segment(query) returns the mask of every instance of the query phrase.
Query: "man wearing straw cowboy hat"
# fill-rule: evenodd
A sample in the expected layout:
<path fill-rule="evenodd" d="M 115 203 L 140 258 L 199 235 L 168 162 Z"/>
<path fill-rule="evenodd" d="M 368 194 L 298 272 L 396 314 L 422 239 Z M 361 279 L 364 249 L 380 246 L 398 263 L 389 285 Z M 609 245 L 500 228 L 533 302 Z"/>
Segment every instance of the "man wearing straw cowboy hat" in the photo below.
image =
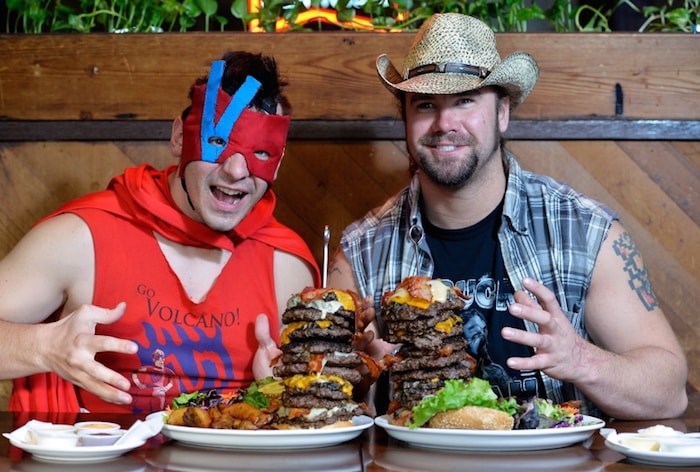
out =
<path fill-rule="evenodd" d="M 516 52 L 501 60 L 492 30 L 480 20 L 459 14 L 434 14 L 419 31 L 399 71 L 384 54 L 375 63 L 382 83 L 398 98 L 405 126 L 412 179 L 408 187 L 345 229 L 329 278 L 329 285 L 350 288 L 371 299 L 378 314 L 382 293 L 393 289 L 405 276 L 427 275 L 457 286 L 470 297 L 464 311 L 477 309 L 485 323 L 464 323 L 467 340 L 481 334 L 468 332 L 467 326 L 484 326 L 486 346 L 470 352 L 477 360 L 477 376 L 489 379 L 500 395 L 527 398 L 537 395 L 558 402 L 582 399 L 582 412 L 631 419 L 673 417 L 685 411 L 687 366 L 682 350 L 653 293 L 639 252 L 613 211 L 551 178 L 524 171 L 502 142 L 511 114 L 533 89 L 540 73 L 536 62 L 528 53 Z M 369 346 L 377 358 L 396 348 L 378 339 Z M 380 318 L 375 329 L 382 333 Z"/>

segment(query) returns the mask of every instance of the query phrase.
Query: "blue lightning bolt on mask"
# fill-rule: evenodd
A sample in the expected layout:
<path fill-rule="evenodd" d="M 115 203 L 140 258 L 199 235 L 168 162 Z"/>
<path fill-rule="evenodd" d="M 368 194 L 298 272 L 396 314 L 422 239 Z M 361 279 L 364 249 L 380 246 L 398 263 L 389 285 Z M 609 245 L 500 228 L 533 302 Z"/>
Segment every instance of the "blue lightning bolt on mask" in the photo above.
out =
<path fill-rule="evenodd" d="M 220 86 L 224 71 L 225 61 L 217 61 L 213 63 L 207 83 L 193 87 L 191 110 L 185 120 L 183 127 L 183 146 L 180 169 L 181 177 L 188 162 L 199 160 L 212 163 L 221 163 L 237 152 L 244 156 L 250 173 L 272 184 L 283 155 L 290 121 L 290 116 L 270 115 L 252 110 L 248 107 L 258 91 L 261 83 L 249 75 L 231 98 Z"/>

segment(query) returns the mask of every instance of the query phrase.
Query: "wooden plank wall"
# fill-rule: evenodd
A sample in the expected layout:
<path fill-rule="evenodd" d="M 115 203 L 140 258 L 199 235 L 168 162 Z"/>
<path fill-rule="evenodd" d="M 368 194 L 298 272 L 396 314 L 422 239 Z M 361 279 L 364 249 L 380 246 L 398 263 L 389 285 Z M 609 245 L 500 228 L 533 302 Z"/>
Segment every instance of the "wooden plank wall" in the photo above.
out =
<path fill-rule="evenodd" d="M 211 62 L 227 50 L 242 49 L 275 55 L 290 83 L 288 91 L 296 120 L 319 119 L 334 120 L 394 118 L 396 110 L 392 97 L 379 85 L 374 66 L 378 53 L 387 53 L 398 68 L 413 37 L 410 33 L 336 33 L 260 34 L 237 33 L 92 35 L 88 42 L 84 35 L 0 35 L 0 118 L 16 120 L 102 120 L 117 119 L 144 120 L 173 119 L 187 103 L 187 91 L 193 79 L 206 73 Z M 518 118 L 570 118 L 574 116 L 611 117 L 615 112 L 615 84 L 620 84 L 624 95 L 623 117 L 697 119 L 700 106 L 700 38 L 696 35 L 670 34 L 505 33 L 496 36 L 502 56 L 517 50 L 531 52 L 541 67 L 541 80 L 518 114 Z"/>
<path fill-rule="evenodd" d="M 378 52 L 387 51 L 397 63 L 412 37 L 403 34 L 371 35 L 359 34 L 330 34 L 312 45 L 310 35 L 263 35 L 199 37 L 196 43 L 182 35 L 158 35 L 148 47 L 140 46 L 136 36 L 102 36 L 92 45 L 82 45 L 78 36 L 58 38 L 45 44 L 39 38 L 0 37 L 0 115 L 7 120 L 127 119 L 139 121 L 171 119 L 184 106 L 189 80 L 206 72 L 206 63 L 230 47 L 274 53 L 292 83 L 288 91 L 295 107 L 294 119 L 319 120 L 395 118 L 392 97 L 379 85 L 372 65 Z M 521 140 L 508 143 L 526 167 L 564 181 L 615 208 L 644 254 L 657 295 L 683 345 L 690 364 L 689 391 L 700 391 L 700 269 L 697 258 L 700 247 L 700 135 L 681 141 Z M 499 35 L 499 44 L 504 52 L 519 49 L 532 51 L 543 69 L 541 81 L 516 117 L 533 119 L 583 117 L 614 118 L 614 83 L 623 84 L 625 117 L 656 119 L 697 119 L 700 106 L 700 38 L 688 35 L 596 35 L 594 42 L 584 35 L 526 35 Z M 343 227 L 402 187 L 407 179 L 407 157 L 401 141 L 353 140 L 324 140 L 321 134 L 318 139 L 291 141 L 275 189 L 279 197 L 278 218 L 298 231 L 309 243 L 320 261 L 323 224 L 331 225 L 333 248 Z M 36 220 L 69 199 L 104 187 L 110 177 L 126 167 L 147 162 L 159 167 L 174 163 L 163 140 L 114 141 L 107 137 L 96 142 L 65 141 L 0 142 L 0 181 L 3 203 L 0 207 L 0 257 L 6 254 Z M 165 57 L 165 63 L 154 59 L 156 52 Z M 649 49 L 669 53 L 649 55 Z"/>

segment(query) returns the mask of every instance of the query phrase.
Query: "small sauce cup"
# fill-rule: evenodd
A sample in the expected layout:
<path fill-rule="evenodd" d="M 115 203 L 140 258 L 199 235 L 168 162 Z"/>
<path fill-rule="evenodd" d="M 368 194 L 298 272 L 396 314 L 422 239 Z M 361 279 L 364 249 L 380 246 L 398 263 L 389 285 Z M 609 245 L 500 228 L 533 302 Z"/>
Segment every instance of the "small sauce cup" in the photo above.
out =
<path fill-rule="evenodd" d="M 79 422 L 74 425 L 75 429 L 79 432 L 85 431 L 90 432 L 96 432 L 101 433 L 118 431 L 122 428 L 119 424 L 110 422 L 102 421 L 88 421 L 84 422 Z"/>
<path fill-rule="evenodd" d="M 116 443 L 126 431 L 122 429 L 117 430 L 99 431 L 94 431 L 87 429 L 78 430 L 78 445 L 86 447 L 97 446 L 110 446 Z"/>

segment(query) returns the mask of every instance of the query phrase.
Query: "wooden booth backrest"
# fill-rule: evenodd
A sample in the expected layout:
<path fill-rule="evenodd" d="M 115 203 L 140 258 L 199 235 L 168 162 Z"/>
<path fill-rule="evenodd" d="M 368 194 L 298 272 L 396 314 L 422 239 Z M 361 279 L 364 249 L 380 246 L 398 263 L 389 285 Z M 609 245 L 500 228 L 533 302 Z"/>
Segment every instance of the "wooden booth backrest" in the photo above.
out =
<path fill-rule="evenodd" d="M 288 93 L 294 109 L 290 140 L 282 169 L 274 186 L 279 199 L 277 216 L 306 238 L 320 262 L 323 225 L 331 225 L 333 250 L 344 227 L 407 183 L 407 163 L 402 127 L 393 98 L 379 82 L 373 65 L 378 54 L 387 53 L 399 69 L 413 33 L 333 33 L 278 34 L 204 33 L 145 35 L 52 35 L 0 36 L 0 186 L 3 190 L 3 203 L 0 207 L 0 258 L 6 254 L 34 222 L 66 200 L 104 187 L 110 178 L 129 166 L 147 162 L 159 167 L 175 163 L 167 147 L 171 120 L 188 104 L 187 94 L 193 78 L 206 74 L 209 64 L 227 50 L 246 50 L 274 54 L 290 83 Z M 498 34 L 498 44 L 502 57 L 518 49 L 532 53 L 542 69 L 538 86 L 511 120 L 507 144 L 527 168 L 559 179 L 615 208 L 643 253 L 658 298 L 685 349 L 690 365 L 689 390 L 700 390 L 700 226 L 700 35 L 666 34 Z"/>

